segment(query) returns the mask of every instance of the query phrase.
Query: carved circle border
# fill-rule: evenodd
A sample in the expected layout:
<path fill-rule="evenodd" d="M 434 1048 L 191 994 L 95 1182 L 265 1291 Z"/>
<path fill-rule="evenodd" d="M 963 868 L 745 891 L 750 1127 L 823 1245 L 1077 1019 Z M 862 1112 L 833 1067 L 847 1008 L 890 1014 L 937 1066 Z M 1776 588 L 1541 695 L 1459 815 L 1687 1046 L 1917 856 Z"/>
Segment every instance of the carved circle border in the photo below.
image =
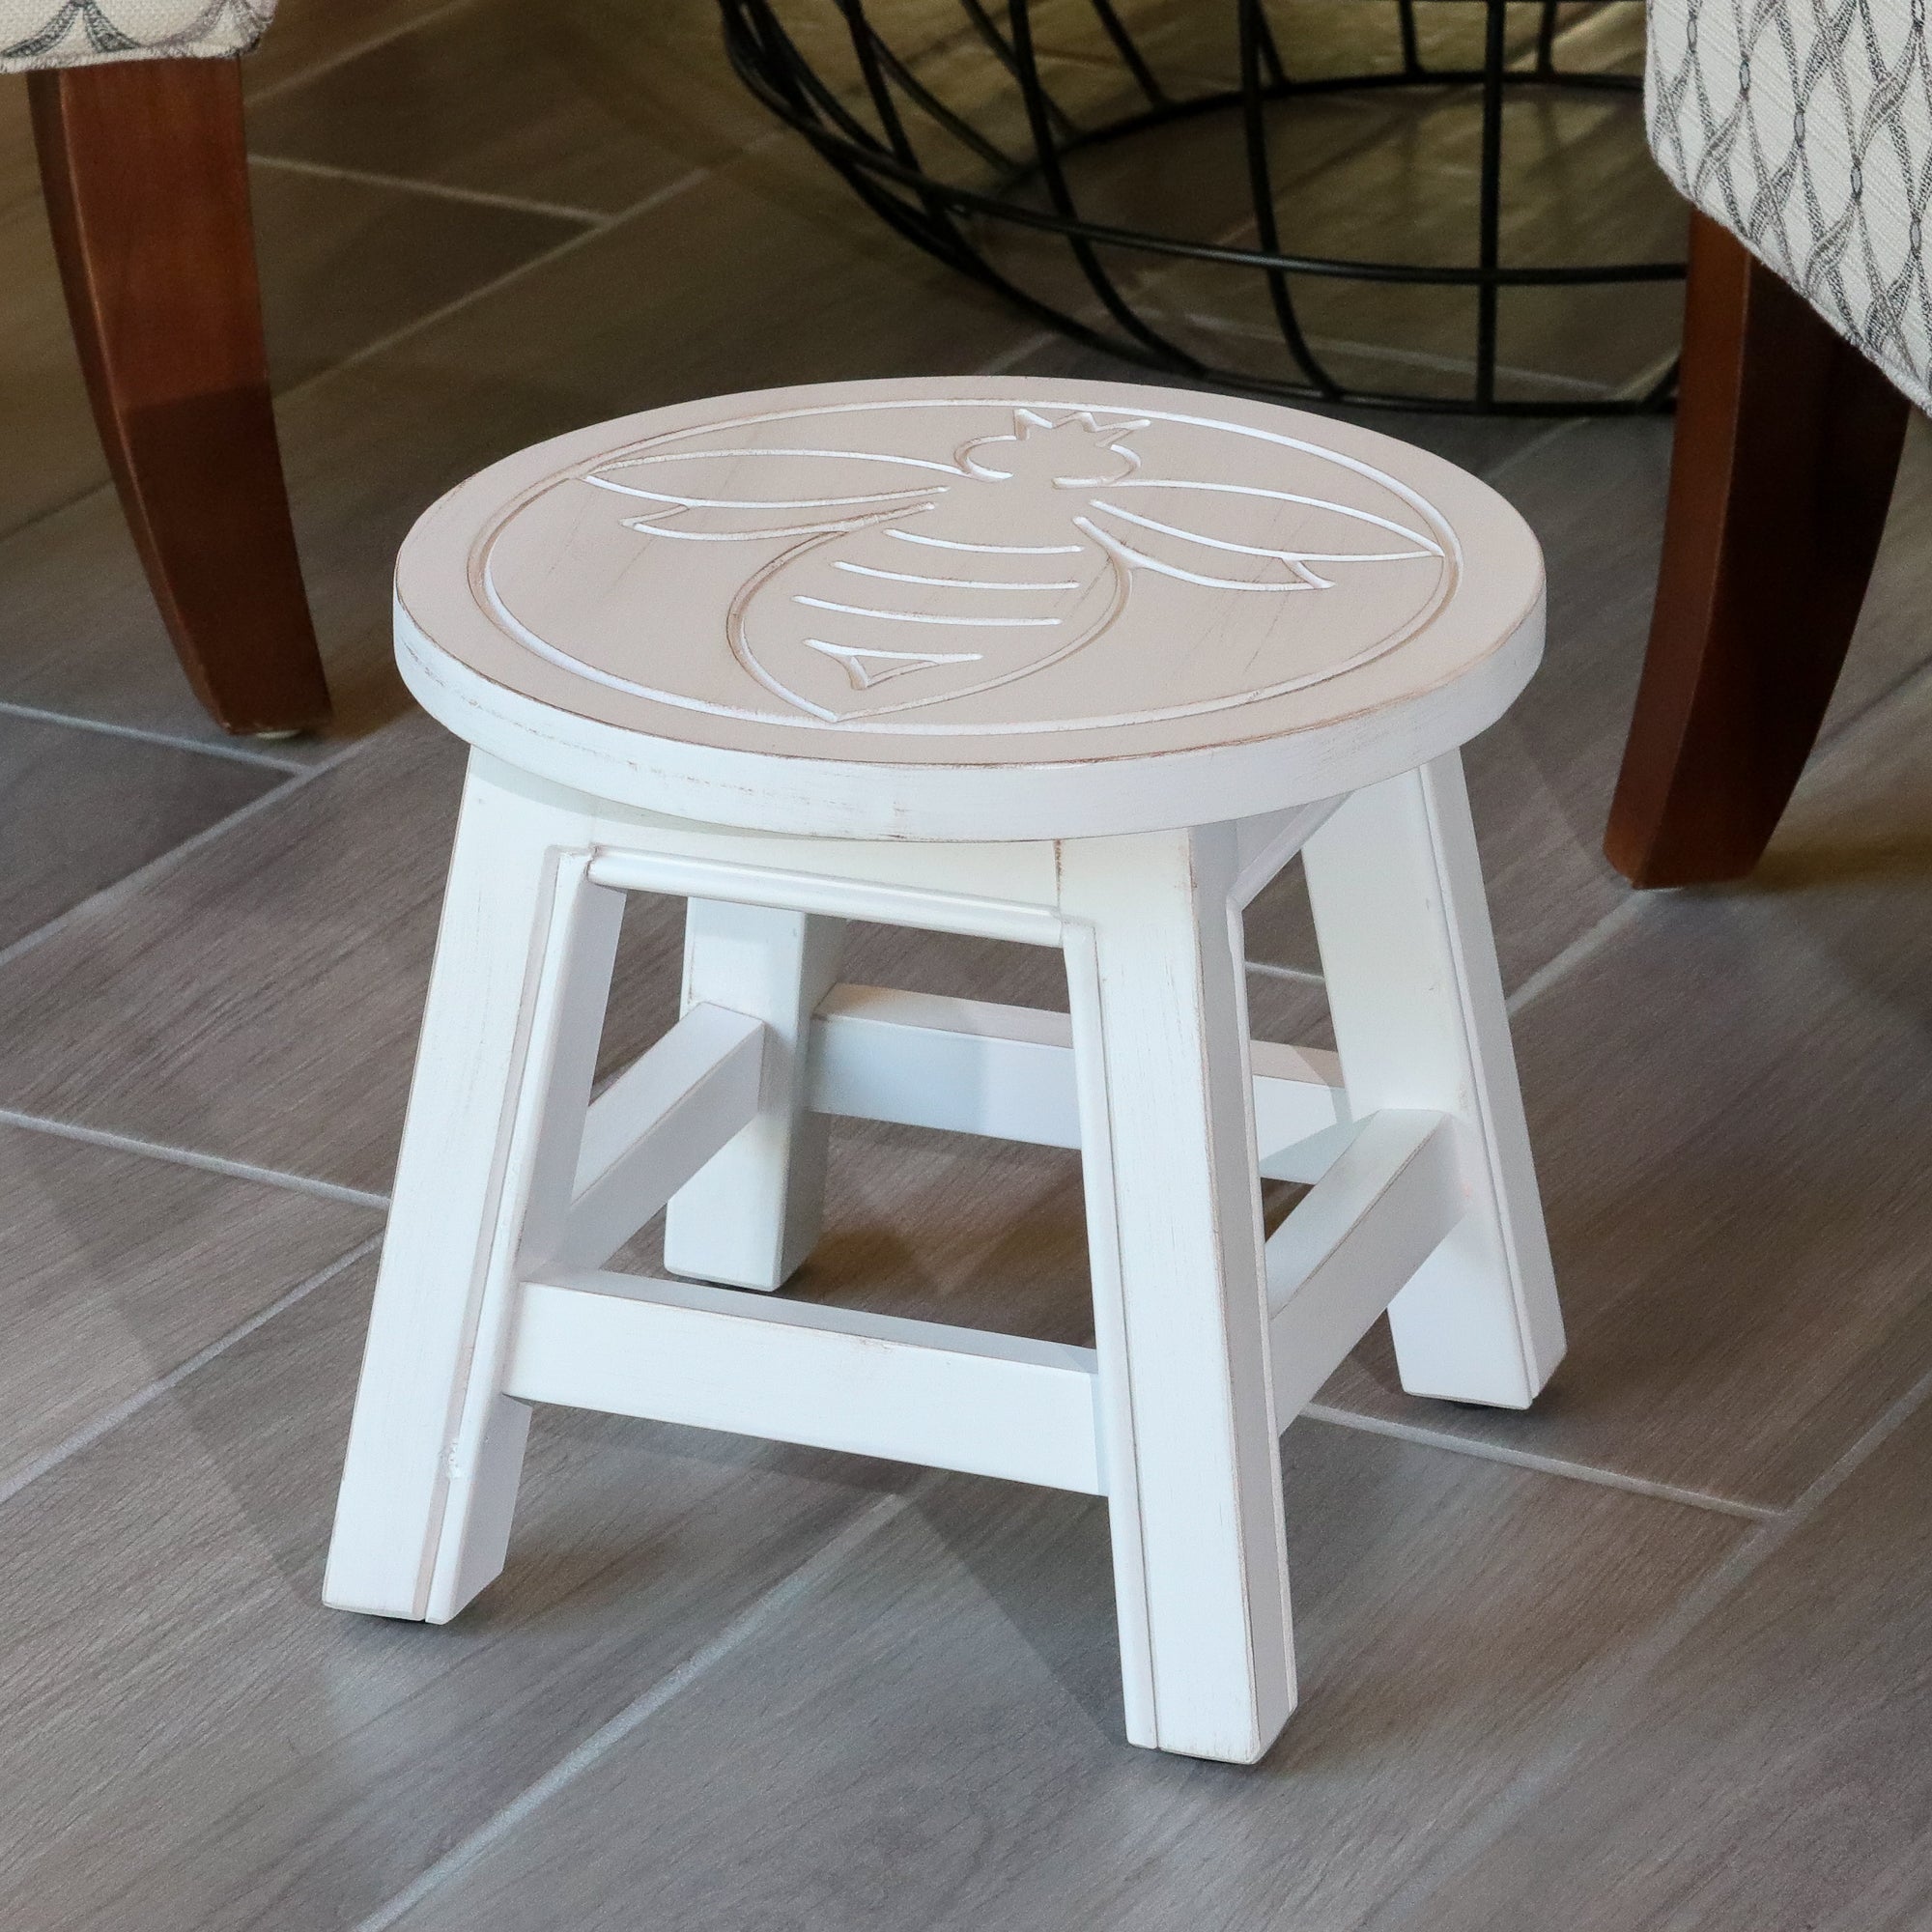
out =
<path fill-rule="evenodd" d="M 578 658 L 544 639 L 515 615 L 497 593 L 490 568 L 496 541 L 524 508 L 564 482 L 582 480 L 582 466 L 551 474 L 522 491 L 486 525 L 472 548 L 468 568 L 471 594 L 505 632 L 531 652 L 581 677 L 630 696 L 688 711 L 762 725 L 885 736 L 993 737 L 1067 730 L 1095 730 L 1169 722 L 1261 703 L 1344 675 L 1397 649 L 1432 622 L 1453 595 L 1462 579 L 1463 557 L 1460 542 L 1445 517 L 1415 490 L 1361 460 L 1293 436 L 1208 416 L 1084 399 L 1060 401 L 1025 397 L 1027 408 L 1122 413 L 1231 434 L 1293 449 L 1356 472 L 1389 491 L 1419 514 L 1442 545 L 1445 569 L 1435 594 L 1406 625 L 1337 665 L 1254 691 L 1140 713 L 1018 722 L 934 723 L 877 720 L 830 720 L 724 704 L 627 679 Z M 1012 408 L 1016 399 L 1009 397 L 898 397 L 809 406 L 696 424 L 596 454 L 592 468 L 684 438 L 813 417 L 887 410 Z"/>

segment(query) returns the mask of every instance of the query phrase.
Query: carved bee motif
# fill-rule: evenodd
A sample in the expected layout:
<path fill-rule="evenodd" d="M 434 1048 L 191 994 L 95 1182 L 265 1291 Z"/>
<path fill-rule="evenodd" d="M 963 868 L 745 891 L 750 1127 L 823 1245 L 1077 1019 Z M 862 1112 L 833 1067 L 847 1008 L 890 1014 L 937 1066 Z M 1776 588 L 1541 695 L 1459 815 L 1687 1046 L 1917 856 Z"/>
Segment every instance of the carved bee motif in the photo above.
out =
<path fill-rule="evenodd" d="M 729 645 L 747 671 L 791 705 L 827 722 L 916 709 L 1030 676 L 1094 642 L 1124 611 L 1139 573 L 1207 589 L 1286 597 L 1332 590 L 1330 570 L 1443 556 L 1442 547 L 1424 531 L 1360 508 L 1255 484 L 1146 476 L 1131 440 L 1150 420 L 1075 412 L 1056 417 L 1020 406 L 1008 432 L 963 442 L 949 462 L 895 454 L 789 446 L 639 453 L 606 465 L 583 480 L 639 504 L 623 525 L 651 541 L 786 544 L 740 587 L 728 611 Z"/>

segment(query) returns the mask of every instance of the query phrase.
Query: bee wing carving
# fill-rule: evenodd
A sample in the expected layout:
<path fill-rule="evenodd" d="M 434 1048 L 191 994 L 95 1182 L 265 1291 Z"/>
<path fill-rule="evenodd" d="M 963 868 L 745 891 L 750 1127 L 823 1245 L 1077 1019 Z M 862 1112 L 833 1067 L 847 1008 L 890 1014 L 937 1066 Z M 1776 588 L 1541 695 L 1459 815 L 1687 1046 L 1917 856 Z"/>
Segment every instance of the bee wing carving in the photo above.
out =
<path fill-rule="evenodd" d="M 962 472 L 953 465 L 893 455 L 802 448 L 654 452 L 609 463 L 587 473 L 582 480 L 626 500 L 625 525 L 642 534 L 696 541 L 737 541 L 811 535 L 865 526 L 889 517 L 928 508 Z"/>
<path fill-rule="evenodd" d="M 1093 497 L 1075 523 L 1109 553 L 1130 566 L 1215 589 L 1285 592 L 1333 588 L 1333 566 L 1395 562 L 1443 555 L 1442 546 L 1425 532 L 1390 519 L 1321 498 L 1246 485 L 1135 477 L 1115 483 Z"/>

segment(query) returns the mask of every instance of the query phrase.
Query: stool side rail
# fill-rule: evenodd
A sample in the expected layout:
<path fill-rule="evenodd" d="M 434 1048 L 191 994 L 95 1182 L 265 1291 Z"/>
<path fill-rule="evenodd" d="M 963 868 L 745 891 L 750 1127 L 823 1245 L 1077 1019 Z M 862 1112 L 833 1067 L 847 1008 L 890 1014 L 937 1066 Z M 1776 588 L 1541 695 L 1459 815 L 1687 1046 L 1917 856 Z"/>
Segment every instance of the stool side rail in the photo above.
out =
<path fill-rule="evenodd" d="M 1270 1317 L 1270 1345 L 1277 1414 L 1285 1424 L 1303 1408 L 1400 1291 L 1463 1217 L 1469 1203 L 1460 1173 L 1460 1123 L 1451 1116 L 1425 1110 L 1385 1109 L 1366 1117 L 1335 1162 L 1267 1240 L 1264 1252 Z"/>
<path fill-rule="evenodd" d="M 690 855 L 601 847 L 592 858 L 589 876 L 598 884 L 619 890 L 753 905 L 948 932 L 965 932 L 1055 948 L 1062 943 L 1063 921 L 1056 907 L 1046 903 L 998 899 L 942 887 L 815 874 L 803 870 L 766 868 Z"/>
<path fill-rule="evenodd" d="M 512 1397 L 686 1424 L 1098 1494 L 1104 1491 L 1094 1418 L 1094 1354 L 1089 1349 L 759 1295 L 697 1284 L 588 1270 L 554 1269 L 526 1282 L 503 1391 Z"/>
<path fill-rule="evenodd" d="M 1080 1147 L 1070 1020 L 1065 1012 L 841 983 L 821 1004 L 812 1027 L 808 1102 L 815 1112 L 1069 1149 Z M 696 1006 L 598 1096 L 587 1118 L 559 1264 L 600 1267 L 752 1118 L 757 1107 L 766 1031 L 757 1020 L 713 1006 Z M 1347 1145 L 1351 1131 L 1336 1055 L 1259 1040 L 1252 1047 L 1260 1165 L 1266 1178 L 1314 1183 Z"/>
<path fill-rule="evenodd" d="M 751 1121 L 758 1108 L 766 1052 L 766 1028 L 757 1020 L 709 1004 L 690 1009 L 673 1027 L 599 1095 L 587 1115 L 558 1261 L 576 1267 L 598 1267 L 666 1206 L 671 1196 Z"/>
<path fill-rule="evenodd" d="M 1080 1146 L 1070 1017 L 1065 1012 L 842 983 L 820 1004 L 814 1029 L 810 1102 L 819 1112 L 1070 1149 Z M 1332 1053 L 1258 1040 L 1252 1046 L 1258 1140 L 1263 1171 L 1268 1178 L 1314 1181 L 1347 1139 L 1332 1132 L 1349 1122 L 1339 1061 Z"/>

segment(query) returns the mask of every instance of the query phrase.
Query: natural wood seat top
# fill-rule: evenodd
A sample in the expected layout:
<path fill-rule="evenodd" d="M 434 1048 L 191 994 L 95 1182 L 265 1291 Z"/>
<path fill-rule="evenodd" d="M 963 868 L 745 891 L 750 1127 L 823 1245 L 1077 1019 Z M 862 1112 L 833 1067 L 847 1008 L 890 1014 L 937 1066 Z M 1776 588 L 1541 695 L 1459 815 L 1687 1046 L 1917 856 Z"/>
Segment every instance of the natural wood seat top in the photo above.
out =
<path fill-rule="evenodd" d="M 1088 836 L 1229 818 L 1327 796 L 1417 765 L 1493 723 L 1522 687 L 1542 652 L 1543 577 L 1536 540 L 1500 496 L 1440 459 L 1369 431 L 1270 405 L 1149 386 L 979 377 L 818 385 L 719 398 L 611 421 L 526 449 L 489 468 L 432 506 L 405 543 L 397 577 L 397 653 L 412 690 L 452 729 L 510 761 L 611 800 L 721 823 L 826 835 L 952 839 Z"/>

